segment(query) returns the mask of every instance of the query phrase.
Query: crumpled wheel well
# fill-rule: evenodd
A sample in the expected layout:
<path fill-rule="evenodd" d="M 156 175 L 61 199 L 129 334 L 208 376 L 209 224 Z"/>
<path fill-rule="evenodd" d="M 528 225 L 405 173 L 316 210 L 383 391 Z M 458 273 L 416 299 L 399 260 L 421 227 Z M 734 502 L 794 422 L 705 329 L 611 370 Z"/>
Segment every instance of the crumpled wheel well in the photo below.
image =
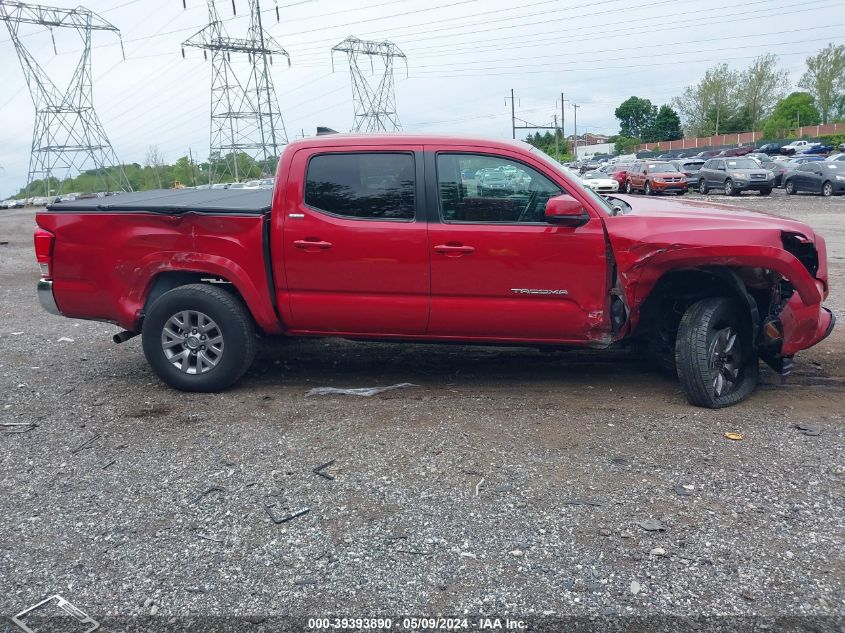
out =
<path fill-rule="evenodd" d="M 758 268 L 714 266 L 669 271 L 662 276 L 640 307 L 638 323 L 634 332 L 629 336 L 630 340 L 647 349 L 651 354 L 663 358 L 668 366 L 674 355 L 674 346 L 679 323 L 683 315 L 691 305 L 703 299 L 713 297 L 730 297 L 748 312 L 752 340 L 756 340 L 761 322 L 761 316 L 767 314 L 771 300 L 773 277 L 769 272 Z"/>

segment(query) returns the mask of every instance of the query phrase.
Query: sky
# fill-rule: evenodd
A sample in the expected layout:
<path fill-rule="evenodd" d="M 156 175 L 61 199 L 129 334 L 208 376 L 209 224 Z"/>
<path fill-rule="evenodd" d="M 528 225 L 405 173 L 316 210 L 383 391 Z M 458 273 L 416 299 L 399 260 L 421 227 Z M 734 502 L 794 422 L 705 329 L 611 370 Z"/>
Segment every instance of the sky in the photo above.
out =
<path fill-rule="evenodd" d="M 348 132 L 353 122 L 352 92 L 347 61 L 336 53 L 332 67 L 331 47 L 351 35 L 370 40 L 391 40 L 407 55 L 407 69 L 399 59 L 395 71 L 397 111 L 404 131 L 509 138 L 511 134 L 510 90 L 514 89 L 516 116 L 532 125 L 551 125 L 563 95 L 566 134 L 573 133 L 573 104 L 578 104 L 578 132 L 617 133 L 614 109 L 632 94 L 662 105 L 699 80 L 707 68 L 723 62 L 739 70 L 763 53 L 775 53 L 794 87 L 803 71 L 805 58 L 832 42 L 845 44 L 845 0 L 641 0 L 357 0 L 261 0 L 265 29 L 289 52 L 291 67 L 275 59 L 272 73 L 288 138 L 313 134 L 318 124 Z M 95 108 L 120 161 L 143 163 L 152 144 L 170 164 L 190 151 L 202 160 L 208 157 L 211 67 L 198 49 L 187 48 L 183 59 L 181 43 L 208 23 L 206 0 L 164 0 L 83 0 L 83 5 L 121 29 L 125 59 L 117 35 L 104 31 L 93 34 L 92 69 Z M 0 25 L 0 200 L 17 192 L 26 182 L 35 110 L 15 49 L 4 27 Z M 56 52 L 49 31 L 26 24 L 19 29 L 30 52 L 59 87 L 68 84 L 82 44 L 72 29 L 55 29 Z M 217 0 L 217 8 L 230 37 L 246 37 L 248 0 L 233 0 L 238 15 L 232 15 L 232 0 Z M 51 6 L 74 8 L 78 0 L 53 0 Z"/>

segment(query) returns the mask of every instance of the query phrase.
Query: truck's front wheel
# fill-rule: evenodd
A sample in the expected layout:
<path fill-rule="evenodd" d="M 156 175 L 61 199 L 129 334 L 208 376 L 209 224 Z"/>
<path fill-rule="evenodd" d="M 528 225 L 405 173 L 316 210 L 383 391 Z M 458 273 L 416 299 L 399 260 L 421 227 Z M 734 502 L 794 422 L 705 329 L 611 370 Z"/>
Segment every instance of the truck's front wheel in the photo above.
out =
<path fill-rule="evenodd" d="M 747 398 L 755 388 L 758 380 L 759 365 L 756 351 L 752 346 L 749 318 L 729 299 L 722 297 L 702 299 L 689 307 L 681 319 L 676 340 L 675 357 L 678 376 L 686 397 L 691 404 L 711 408 L 721 408 L 735 404 Z"/>
<path fill-rule="evenodd" d="M 152 304 L 144 320 L 142 335 L 144 353 L 151 367 L 165 383 L 179 390 L 206 392 L 223 390 L 238 380 L 249 367 L 255 355 L 255 335 L 251 317 L 242 302 L 224 289 L 207 284 L 192 284 L 179 287 L 165 293 Z"/>

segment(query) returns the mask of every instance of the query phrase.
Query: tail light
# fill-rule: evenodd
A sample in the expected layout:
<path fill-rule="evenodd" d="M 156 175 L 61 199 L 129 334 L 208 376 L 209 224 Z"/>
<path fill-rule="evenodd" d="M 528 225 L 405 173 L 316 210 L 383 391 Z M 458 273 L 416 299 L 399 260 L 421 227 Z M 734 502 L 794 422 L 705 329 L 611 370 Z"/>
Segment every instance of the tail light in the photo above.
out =
<path fill-rule="evenodd" d="M 37 228 L 34 235 L 34 240 L 35 252 L 42 279 L 50 279 L 52 276 L 52 260 L 53 248 L 55 237 L 51 232 L 41 228 Z"/>

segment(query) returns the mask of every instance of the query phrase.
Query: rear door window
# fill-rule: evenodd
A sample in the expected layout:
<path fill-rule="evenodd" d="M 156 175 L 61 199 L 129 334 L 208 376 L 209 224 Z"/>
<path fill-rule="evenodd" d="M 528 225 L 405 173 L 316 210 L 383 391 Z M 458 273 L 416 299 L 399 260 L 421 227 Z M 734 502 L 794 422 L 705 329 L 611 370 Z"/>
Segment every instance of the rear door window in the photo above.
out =
<path fill-rule="evenodd" d="M 372 152 L 344 153 L 322 154 L 313 156 L 308 163 L 305 188 L 305 204 L 319 211 L 342 217 L 377 220 L 413 220 L 415 216 L 415 165 L 413 153 Z"/>

